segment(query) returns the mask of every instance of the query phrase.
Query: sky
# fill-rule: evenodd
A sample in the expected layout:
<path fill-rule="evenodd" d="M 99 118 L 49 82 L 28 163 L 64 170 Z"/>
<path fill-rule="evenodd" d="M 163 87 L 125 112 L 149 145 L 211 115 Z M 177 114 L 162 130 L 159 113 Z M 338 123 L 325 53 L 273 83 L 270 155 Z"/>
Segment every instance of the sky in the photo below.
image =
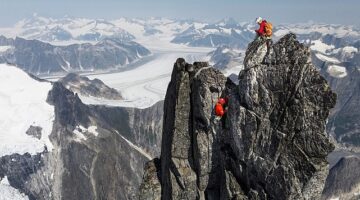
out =
<path fill-rule="evenodd" d="M 0 0 L 0 26 L 8 26 L 13 24 L 22 19 L 31 17 L 35 13 L 41 16 L 57 18 L 66 16 L 91 18 L 112 19 L 123 17 L 133 18 L 162 17 L 182 19 L 192 19 L 211 22 L 217 21 L 227 17 L 231 17 L 239 21 L 247 21 L 254 20 L 257 16 L 261 16 L 275 23 L 292 23 L 313 21 L 327 23 L 353 25 L 360 26 L 360 0 L 303 0 L 299 1 L 291 0 L 191 0 Z"/>

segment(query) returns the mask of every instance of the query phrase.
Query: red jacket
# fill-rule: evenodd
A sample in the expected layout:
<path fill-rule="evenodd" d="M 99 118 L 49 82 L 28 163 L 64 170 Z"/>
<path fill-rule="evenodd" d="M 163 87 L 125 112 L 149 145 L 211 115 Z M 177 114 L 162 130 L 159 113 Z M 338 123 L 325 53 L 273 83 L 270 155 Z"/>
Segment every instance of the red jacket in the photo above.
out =
<path fill-rule="evenodd" d="M 219 103 L 218 102 L 215 106 L 215 114 L 218 116 L 222 117 L 223 116 L 225 112 L 223 107 L 224 106 Z"/>
<path fill-rule="evenodd" d="M 265 30 L 266 20 L 263 20 L 260 25 L 259 29 L 257 30 L 255 30 L 258 35 L 260 36 L 264 36 L 265 34 Z"/>

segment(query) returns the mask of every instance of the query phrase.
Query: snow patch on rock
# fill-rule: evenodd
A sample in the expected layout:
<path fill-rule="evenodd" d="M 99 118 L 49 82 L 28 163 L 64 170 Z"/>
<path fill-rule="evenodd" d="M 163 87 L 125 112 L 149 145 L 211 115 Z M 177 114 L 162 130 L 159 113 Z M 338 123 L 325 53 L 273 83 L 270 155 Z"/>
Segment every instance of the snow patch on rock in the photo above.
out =
<path fill-rule="evenodd" d="M 327 69 L 327 72 L 332 76 L 338 78 L 342 78 L 346 76 L 347 76 L 346 68 L 338 65 L 329 65 Z"/>
<path fill-rule="evenodd" d="M 222 50 L 222 54 L 223 52 L 224 54 L 230 51 L 228 50 L 230 49 L 226 48 Z"/>
<path fill-rule="evenodd" d="M 316 51 L 320 52 L 324 54 L 325 54 L 329 51 L 335 48 L 335 46 L 333 45 L 328 45 L 319 40 L 315 40 L 311 42 L 311 44 L 310 49 Z"/>
<path fill-rule="evenodd" d="M 88 131 L 87 129 L 88 132 L 93 134 L 94 136 L 98 136 L 99 133 L 97 131 L 97 126 L 92 126 L 88 127 Z"/>
<path fill-rule="evenodd" d="M 323 61 L 335 63 L 340 63 L 340 61 L 338 59 L 326 56 L 322 54 L 318 53 L 314 55 L 316 55 L 316 57 L 317 57 L 321 60 Z"/>
<path fill-rule="evenodd" d="M 83 133 L 90 133 L 94 135 L 94 136 L 98 136 L 99 133 L 97 131 L 97 126 L 90 126 L 87 128 L 83 127 L 85 126 L 79 125 L 77 126 L 76 127 L 73 132 L 74 133 L 76 137 L 75 140 L 79 142 L 82 140 L 87 140 L 87 138 L 85 134 Z"/>
<path fill-rule="evenodd" d="M 358 51 L 358 49 L 352 46 L 346 46 L 342 48 L 342 51 L 348 53 L 357 53 Z"/>

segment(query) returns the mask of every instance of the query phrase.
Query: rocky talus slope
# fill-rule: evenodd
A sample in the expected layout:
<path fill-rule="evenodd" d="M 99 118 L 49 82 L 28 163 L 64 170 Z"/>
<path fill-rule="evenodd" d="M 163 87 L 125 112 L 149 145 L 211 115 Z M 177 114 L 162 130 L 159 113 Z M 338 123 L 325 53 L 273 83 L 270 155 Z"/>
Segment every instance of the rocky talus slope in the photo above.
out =
<path fill-rule="evenodd" d="M 311 62 L 309 49 L 297 41 L 295 35 L 289 33 L 270 48 L 270 63 L 262 64 L 267 48 L 264 41 L 256 41 L 249 44 L 244 62 L 245 69 L 239 73 L 239 85 L 235 85 L 220 72 L 204 63 L 187 64 L 183 59 L 176 60 L 164 103 L 163 131 L 161 156 L 147 163 L 140 189 L 140 199 L 279 199 L 319 199 L 328 173 L 328 164 L 325 157 L 335 148 L 324 131 L 329 111 L 335 105 L 336 96 Z M 228 96 L 227 114 L 221 119 L 215 118 L 213 109 L 220 96 Z"/>

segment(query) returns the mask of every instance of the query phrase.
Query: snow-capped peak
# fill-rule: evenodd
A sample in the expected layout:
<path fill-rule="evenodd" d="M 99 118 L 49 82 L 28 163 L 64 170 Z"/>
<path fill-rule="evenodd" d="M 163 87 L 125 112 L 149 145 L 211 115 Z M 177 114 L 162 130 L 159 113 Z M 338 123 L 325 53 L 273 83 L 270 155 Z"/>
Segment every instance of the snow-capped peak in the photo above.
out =
<path fill-rule="evenodd" d="M 233 26 L 238 24 L 238 22 L 234 19 L 230 17 L 229 18 L 225 18 L 219 21 L 217 24 L 221 26 Z"/>

